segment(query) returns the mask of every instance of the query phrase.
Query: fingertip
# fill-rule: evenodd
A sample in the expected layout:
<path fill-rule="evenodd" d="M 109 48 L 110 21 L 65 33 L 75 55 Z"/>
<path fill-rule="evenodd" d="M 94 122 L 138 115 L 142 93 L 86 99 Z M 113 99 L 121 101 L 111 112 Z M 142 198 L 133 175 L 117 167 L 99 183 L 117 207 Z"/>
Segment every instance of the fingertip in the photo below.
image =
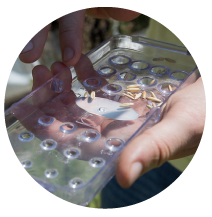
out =
<path fill-rule="evenodd" d="M 110 7 L 106 8 L 103 8 L 104 11 L 112 18 L 119 21 L 125 22 L 130 21 L 136 18 L 141 14 L 139 13 L 138 12 L 126 9 Z"/>
<path fill-rule="evenodd" d="M 58 62 L 54 62 L 51 66 L 51 70 L 53 74 L 54 75 L 58 74 L 58 73 L 67 68 L 67 67 L 63 62 L 57 61 Z"/>
<path fill-rule="evenodd" d="M 37 88 L 41 85 L 47 81 L 52 78 L 52 74 L 51 72 L 46 66 L 42 65 L 38 65 L 34 67 L 32 71 L 33 81 L 33 90 Z"/>
<path fill-rule="evenodd" d="M 121 187 L 125 188 L 129 188 L 141 175 L 143 170 L 143 166 L 141 162 L 136 162 L 132 163 L 128 172 L 126 171 L 118 171 L 116 175 L 117 181 Z"/>
<path fill-rule="evenodd" d="M 124 188 L 129 188 L 130 186 L 130 171 L 131 165 L 129 159 L 124 155 L 122 153 L 118 161 L 116 168 L 116 178 L 119 185 Z"/>
<path fill-rule="evenodd" d="M 156 158 L 155 155 L 156 157 L 155 151 L 151 144 L 151 140 L 149 136 L 146 136 L 143 134 L 132 140 L 122 152 L 118 161 L 116 170 L 117 180 L 120 185 L 125 188 L 127 188 L 131 186 L 139 177 L 148 171 L 151 167 L 154 160 L 152 162 L 151 160 Z M 142 140 L 142 145 L 141 143 Z"/>
<path fill-rule="evenodd" d="M 39 59 L 41 55 L 42 51 L 41 52 L 37 52 L 37 49 L 36 51 L 34 44 L 32 39 L 31 42 L 30 40 L 19 55 L 19 59 L 24 63 L 32 63 Z"/>
<path fill-rule="evenodd" d="M 52 78 L 52 74 L 51 72 L 46 66 L 42 65 L 38 65 L 34 67 L 32 71 L 33 80 L 34 82 L 34 79 L 41 81 L 43 83 L 47 81 L 51 78 Z"/>
<path fill-rule="evenodd" d="M 66 47 L 63 49 L 62 56 L 63 62 L 67 62 L 66 63 L 70 62 L 73 58 L 75 53 L 73 49 L 70 47 Z"/>
<path fill-rule="evenodd" d="M 73 47 L 69 46 L 67 46 L 64 48 L 62 48 L 62 59 L 63 63 L 67 66 L 72 66 L 76 65 L 80 58 L 81 57 L 82 47 L 83 42 L 82 39 L 78 39 L 80 38 L 76 39 L 75 40 L 75 45 Z"/>
<path fill-rule="evenodd" d="M 123 188 L 129 188 L 130 186 L 128 179 L 128 174 L 123 171 L 121 171 L 121 167 L 120 169 L 118 165 L 117 164 L 116 171 L 116 179 L 119 185 Z"/>
<path fill-rule="evenodd" d="M 46 66 L 42 65 L 39 65 L 35 66 L 32 70 L 32 75 L 34 76 L 38 76 L 36 75 L 41 74 L 45 73 L 50 74 L 47 76 L 50 76 L 51 72 L 50 71 Z"/>
<path fill-rule="evenodd" d="M 72 66 L 76 64 L 80 58 L 82 50 L 83 38 L 83 33 L 85 14 L 85 10 L 81 10 L 66 15 L 60 18 L 59 21 L 59 32 L 61 51 L 62 55 L 62 59 L 65 65 L 68 66 Z"/>
<path fill-rule="evenodd" d="M 26 63 L 30 63 L 34 62 L 39 59 L 43 51 L 44 46 L 48 35 L 48 32 L 51 26 L 51 24 L 49 24 L 37 33 L 25 46 L 19 55 L 19 58 L 22 62 Z"/>

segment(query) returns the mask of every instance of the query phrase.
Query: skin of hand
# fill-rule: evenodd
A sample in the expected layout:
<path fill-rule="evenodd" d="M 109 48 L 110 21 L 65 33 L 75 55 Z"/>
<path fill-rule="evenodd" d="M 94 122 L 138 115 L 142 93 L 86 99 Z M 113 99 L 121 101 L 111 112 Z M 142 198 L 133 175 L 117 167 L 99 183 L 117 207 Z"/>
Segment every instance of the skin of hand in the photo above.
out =
<path fill-rule="evenodd" d="M 86 9 L 78 11 L 71 13 L 59 18 L 59 37 L 62 56 L 62 59 L 65 65 L 71 66 L 76 64 L 80 58 L 82 50 L 83 44 L 83 29 L 84 25 L 85 13 L 93 17 L 103 19 L 112 18 L 119 21 L 128 21 L 133 19 L 139 16 L 140 14 L 136 12 L 124 9 L 106 7 L 108 8 L 94 8 Z M 37 60 L 41 56 L 48 34 L 49 29 L 50 31 L 51 23 L 45 27 L 39 32 L 30 40 L 22 51 L 19 56 L 20 60 L 25 63 L 31 63 Z"/>
<path fill-rule="evenodd" d="M 202 79 L 200 77 L 196 82 L 173 94 L 168 101 L 163 113 L 161 121 L 131 141 L 126 147 L 121 154 L 116 169 L 116 177 L 118 182 L 122 187 L 127 188 L 131 186 L 140 176 L 152 169 L 160 166 L 168 160 L 176 159 L 191 155 L 195 153 L 200 142 L 204 128 L 206 110 L 206 106 L 204 90 Z"/>

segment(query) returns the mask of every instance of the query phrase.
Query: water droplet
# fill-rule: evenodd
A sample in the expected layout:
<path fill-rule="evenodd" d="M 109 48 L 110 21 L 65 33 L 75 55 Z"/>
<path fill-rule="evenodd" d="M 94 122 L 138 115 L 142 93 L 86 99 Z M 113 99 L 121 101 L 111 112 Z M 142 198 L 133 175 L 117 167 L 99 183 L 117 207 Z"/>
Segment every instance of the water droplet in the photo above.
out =
<path fill-rule="evenodd" d="M 106 108 L 102 107 L 101 107 L 97 110 L 100 112 L 105 112 L 106 110 Z"/>

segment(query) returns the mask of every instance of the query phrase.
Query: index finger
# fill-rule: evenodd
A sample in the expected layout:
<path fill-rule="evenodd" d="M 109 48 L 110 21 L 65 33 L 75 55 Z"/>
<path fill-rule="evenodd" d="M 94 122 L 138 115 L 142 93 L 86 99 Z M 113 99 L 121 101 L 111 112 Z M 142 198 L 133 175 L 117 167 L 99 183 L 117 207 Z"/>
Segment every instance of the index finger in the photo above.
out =
<path fill-rule="evenodd" d="M 79 59 L 80 58 L 83 44 L 83 31 L 85 14 L 85 10 L 81 10 L 66 15 L 60 18 L 59 21 L 59 32 L 60 44 L 62 55 L 63 62 L 68 66 L 75 65 Z"/>

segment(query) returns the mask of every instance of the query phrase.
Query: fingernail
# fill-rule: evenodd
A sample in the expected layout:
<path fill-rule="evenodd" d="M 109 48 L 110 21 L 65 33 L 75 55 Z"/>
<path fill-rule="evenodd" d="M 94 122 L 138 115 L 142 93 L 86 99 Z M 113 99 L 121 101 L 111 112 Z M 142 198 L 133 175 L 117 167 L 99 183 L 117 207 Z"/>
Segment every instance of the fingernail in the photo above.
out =
<path fill-rule="evenodd" d="M 132 185 L 136 180 L 136 179 L 140 177 L 143 167 L 143 166 L 140 162 L 136 162 L 131 166 L 130 177 L 130 185 Z"/>
<path fill-rule="evenodd" d="M 63 52 L 63 61 L 66 62 L 70 61 L 73 57 L 74 56 L 74 52 L 70 47 L 66 47 Z"/>
<path fill-rule="evenodd" d="M 21 52 L 22 53 L 28 52 L 29 51 L 33 49 L 34 47 L 32 40 L 31 42 L 30 40 Z"/>

